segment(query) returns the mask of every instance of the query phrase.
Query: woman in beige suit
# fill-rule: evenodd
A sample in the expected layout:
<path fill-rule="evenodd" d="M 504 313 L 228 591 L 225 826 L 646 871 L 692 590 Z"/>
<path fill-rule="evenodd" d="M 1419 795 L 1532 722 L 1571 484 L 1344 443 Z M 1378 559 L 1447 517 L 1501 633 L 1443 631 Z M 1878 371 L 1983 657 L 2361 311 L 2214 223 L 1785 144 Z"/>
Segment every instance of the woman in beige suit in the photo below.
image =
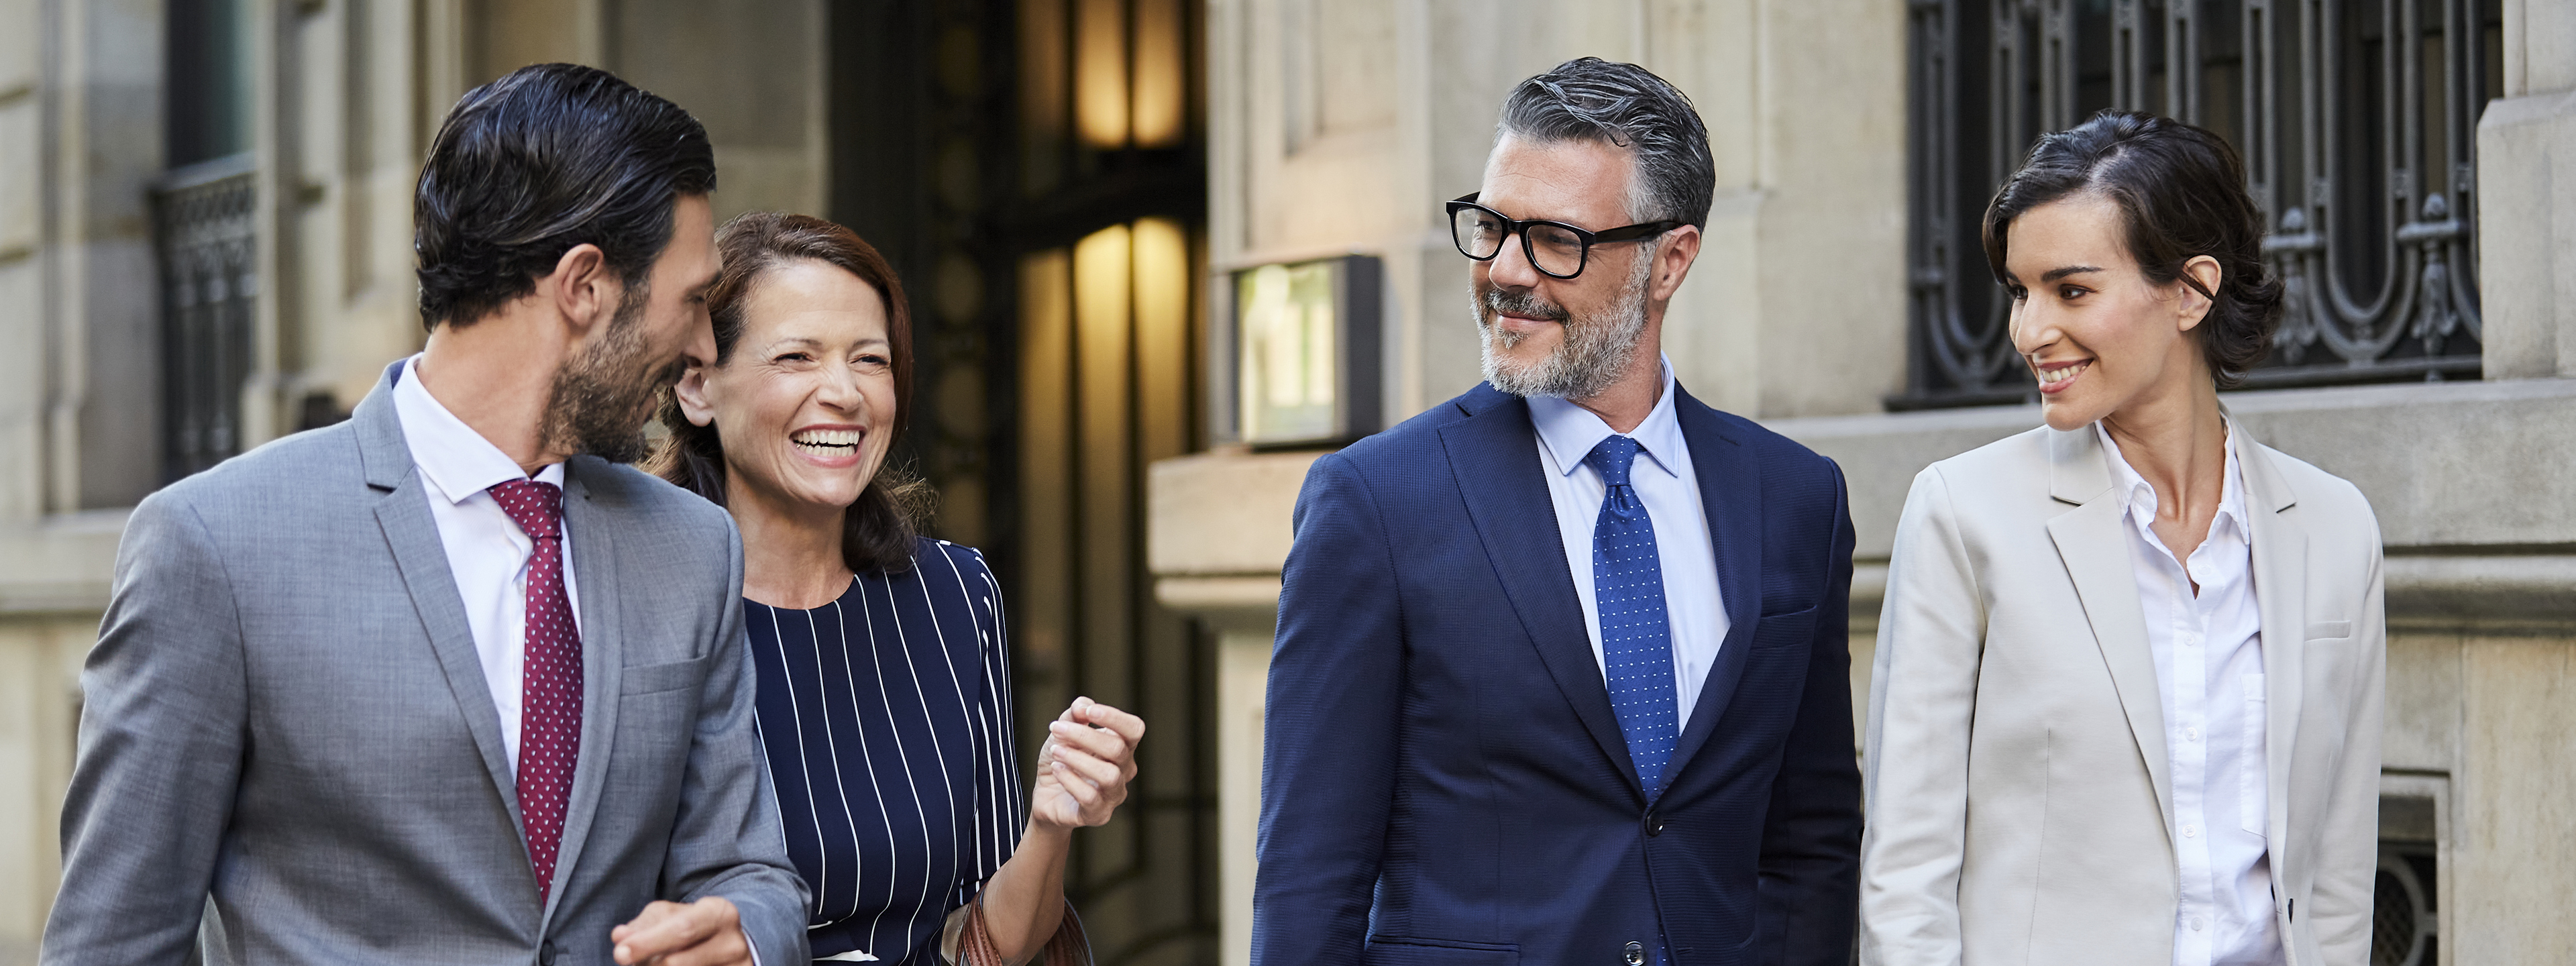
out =
<path fill-rule="evenodd" d="M 2234 151 L 2209 131 L 2145 114 L 2107 113 L 2042 141 L 1991 204 L 1984 228 L 1988 261 L 2011 295 L 2014 344 L 2039 381 L 2045 426 L 1930 466 L 1916 478 L 1895 539 L 1876 659 L 1865 753 L 1869 822 L 1863 854 L 1862 961 L 1874 964 L 2060 964 L 2362 966 L 2369 954 L 2384 660 L 2380 537 L 2370 506 L 2351 484 L 2258 443 L 2227 415 L 2217 396 L 2262 359 L 2278 320 L 2281 287 L 2260 262 L 2261 223 Z"/>

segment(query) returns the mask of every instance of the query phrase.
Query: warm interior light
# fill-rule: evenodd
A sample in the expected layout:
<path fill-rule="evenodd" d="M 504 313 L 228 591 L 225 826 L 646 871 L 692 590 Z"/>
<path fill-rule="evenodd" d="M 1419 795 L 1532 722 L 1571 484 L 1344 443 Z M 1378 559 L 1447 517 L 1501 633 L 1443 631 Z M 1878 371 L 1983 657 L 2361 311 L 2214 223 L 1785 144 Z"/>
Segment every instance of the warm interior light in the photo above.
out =
<path fill-rule="evenodd" d="M 1132 229 L 1135 289 L 1135 310 L 1141 342 L 1151 345 L 1184 342 L 1189 314 L 1189 261 L 1186 235 L 1176 222 L 1162 218 L 1146 218 L 1135 223 Z"/>
<path fill-rule="evenodd" d="M 1075 13 L 1075 82 L 1077 125 L 1086 146 L 1114 150 L 1128 143 L 1130 116 L 1125 15 L 1122 0 L 1078 0 Z"/>
<path fill-rule="evenodd" d="M 1118 225 L 1096 231 L 1078 242 L 1074 251 L 1074 321 L 1078 350 L 1085 358 L 1125 358 L 1127 330 L 1132 310 L 1132 239 L 1129 227 Z"/>
<path fill-rule="evenodd" d="M 1190 333 L 1193 318 L 1191 253 L 1187 234 L 1177 221 L 1148 217 L 1133 224 L 1132 239 L 1140 441 L 1148 460 L 1180 455 L 1192 449 L 1190 414 L 1195 396 L 1189 378 L 1196 365 Z"/>
<path fill-rule="evenodd" d="M 1085 536 L 1075 551 L 1076 585 L 1084 601 L 1113 601 L 1128 591 L 1132 562 L 1123 535 L 1133 531 L 1132 477 L 1136 447 L 1131 427 L 1132 383 L 1132 267 L 1130 230 L 1116 225 L 1090 234 L 1075 245 L 1073 281 L 1075 360 L 1075 471 L 1070 482 L 1076 486 L 1076 532 Z M 1133 630 L 1126 610 L 1118 607 L 1085 607 L 1080 620 L 1087 640 L 1124 640 Z"/>
<path fill-rule="evenodd" d="M 1177 146 L 1182 141 L 1185 109 L 1185 56 L 1183 18 L 1180 0 L 1136 0 L 1136 50 L 1132 93 L 1133 135 L 1137 147 L 1156 148 Z"/>
<path fill-rule="evenodd" d="M 1014 646 L 1051 662 L 1066 652 L 1077 599 L 1067 570 L 1076 546 L 1072 478 L 1075 468 L 1071 416 L 1074 410 L 1070 255 L 1060 247 L 1025 258 L 1020 273 L 1021 346 L 1020 551 L 1031 563 L 1012 605 L 1021 624 L 1014 625 Z"/>

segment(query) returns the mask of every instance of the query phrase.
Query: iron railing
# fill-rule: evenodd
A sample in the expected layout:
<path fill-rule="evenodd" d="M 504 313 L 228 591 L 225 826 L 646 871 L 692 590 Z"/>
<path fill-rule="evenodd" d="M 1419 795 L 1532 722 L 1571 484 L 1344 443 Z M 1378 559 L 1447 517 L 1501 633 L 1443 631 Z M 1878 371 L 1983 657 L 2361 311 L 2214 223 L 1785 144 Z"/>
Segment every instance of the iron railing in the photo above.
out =
<path fill-rule="evenodd" d="M 2501 86 L 2501 0 L 1912 0 L 1910 64 L 1909 387 L 1890 407 L 1915 408 L 2019 401 L 2034 389 L 2006 333 L 2008 304 L 1984 263 L 1978 228 L 1991 195 L 2038 137 L 2108 108 L 2143 110 L 2202 124 L 2226 137 L 2246 159 L 2249 189 L 2269 220 L 2265 256 L 2287 285 L 2286 307 L 2271 359 L 2247 381 L 2253 388 L 2479 376 L 2480 327 L 2475 209 L 2475 125 L 2486 102 Z"/>
<path fill-rule="evenodd" d="M 177 169 L 161 180 L 154 193 L 155 226 L 162 281 L 163 458 L 165 479 L 174 480 L 207 468 L 239 452 L 242 440 L 241 393 L 251 371 L 258 275 L 256 270 L 255 171 L 247 154 Z"/>

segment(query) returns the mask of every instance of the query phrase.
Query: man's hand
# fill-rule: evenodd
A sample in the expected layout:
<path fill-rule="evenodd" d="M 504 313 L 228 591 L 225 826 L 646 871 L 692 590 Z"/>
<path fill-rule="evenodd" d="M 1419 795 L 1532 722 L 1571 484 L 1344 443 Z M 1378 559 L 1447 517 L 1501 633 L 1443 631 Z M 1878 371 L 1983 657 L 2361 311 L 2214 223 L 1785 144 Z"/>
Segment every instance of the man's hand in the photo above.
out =
<path fill-rule="evenodd" d="M 1082 696 L 1050 725 L 1050 736 L 1040 751 L 1036 787 L 1032 796 L 1033 816 L 1040 824 L 1060 829 L 1106 824 L 1126 795 L 1127 786 L 1136 774 L 1134 751 L 1146 731 L 1144 722 L 1134 715 Z"/>
<path fill-rule="evenodd" d="M 634 919 L 613 929 L 609 938 L 615 943 L 613 959 L 622 966 L 748 966 L 754 962 L 747 939 L 740 926 L 739 910 L 728 900 L 721 897 L 709 897 L 688 905 L 655 900 Z"/>

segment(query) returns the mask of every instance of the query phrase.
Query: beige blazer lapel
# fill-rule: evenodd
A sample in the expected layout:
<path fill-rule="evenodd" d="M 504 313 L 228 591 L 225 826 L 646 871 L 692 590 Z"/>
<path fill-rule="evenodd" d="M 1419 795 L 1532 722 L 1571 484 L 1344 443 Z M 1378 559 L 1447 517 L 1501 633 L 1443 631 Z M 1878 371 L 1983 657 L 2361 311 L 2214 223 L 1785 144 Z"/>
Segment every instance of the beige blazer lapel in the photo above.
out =
<path fill-rule="evenodd" d="M 2261 621 L 2266 700 L 2267 842 L 2275 870 L 2290 860 L 2282 852 L 2293 839 L 2287 832 L 2291 766 L 2303 694 L 2306 629 L 2304 596 L 2309 534 L 2290 511 L 2297 496 L 2273 464 L 2276 454 L 2245 433 L 2232 418 L 2228 423 L 2246 489 L 2254 584 Z"/>
<path fill-rule="evenodd" d="M 2127 542 L 2124 497 L 2113 488 L 2109 469 L 2094 430 L 2090 427 L 2050 435 L 2051 497 L 2077 508 L 2052 518 L 2046 526 L 2078 594 L 2086 618 L 2112 677 L 2168 830 L 2173 825 L 2171 785 L 2159 686 Z"/>

